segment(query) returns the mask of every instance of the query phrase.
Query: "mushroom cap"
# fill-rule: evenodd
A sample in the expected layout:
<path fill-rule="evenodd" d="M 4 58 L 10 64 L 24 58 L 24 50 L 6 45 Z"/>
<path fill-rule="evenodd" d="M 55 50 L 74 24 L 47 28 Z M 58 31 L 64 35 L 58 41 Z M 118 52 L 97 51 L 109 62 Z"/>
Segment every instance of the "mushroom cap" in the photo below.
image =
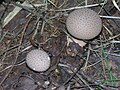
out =
<path fill-rule="evenodd" d="M 50 67 L 50 58 L 46 52 L 42 50 L 36 49 L 35 49 L 31 51 L 27 54 L 26 58 L 26 62 L 28 66 L 29 67 L 33 70 L 38 72 L 45 71 Z"/>
<path fill-rule="evenodd" d="M 94 11 L 90 9 L 86 8 L 82 9 L 75 10 L 69 14 L 69 15 L 66 22 L 66 26 L 69 33 L 73 36 L 79 39 L 92 39 L 98 35 L 101 31 L 102 26 L 102 22 L 98 14 Z"/>

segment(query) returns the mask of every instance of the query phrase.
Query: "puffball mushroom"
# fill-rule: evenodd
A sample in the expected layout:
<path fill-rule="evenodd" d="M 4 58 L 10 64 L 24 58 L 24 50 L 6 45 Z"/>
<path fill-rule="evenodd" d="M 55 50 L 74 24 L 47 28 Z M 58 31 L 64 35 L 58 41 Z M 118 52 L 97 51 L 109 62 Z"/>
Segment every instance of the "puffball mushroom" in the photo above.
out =
<path fill-rule="evenodd" d="M 69 14 L 69 15 L 66 22 L 66 26 L 69 33 L 73 36 L 79 39 L 85 39 L 87 40 L 92 39 L 98 35 L 101 31 L 102 26 L 102 22 L 98 14 L 94 11 L 90 9 L 86 8 L 82 9 L 75 10 Z"/>
<path fill-rule="evenodd" d="M 50 58 L 46 52 L 42 50 L 36 49 L 35 49 L 31 51 L 27 54 L 26 58 L 26 62 L 29 68 L 31 68 L 33 70 L 38 72 L 45 71 L 50 67 Z"/>

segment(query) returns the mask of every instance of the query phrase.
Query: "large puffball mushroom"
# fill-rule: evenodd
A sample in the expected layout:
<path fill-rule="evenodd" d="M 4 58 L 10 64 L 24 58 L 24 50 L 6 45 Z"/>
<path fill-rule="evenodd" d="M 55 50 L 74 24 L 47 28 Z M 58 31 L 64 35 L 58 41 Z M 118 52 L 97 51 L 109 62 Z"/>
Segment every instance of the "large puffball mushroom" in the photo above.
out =
<path fill-rule="evenodd" d="M 42 50 L 36 49 L 35 49 L 31 51 L 27 54 L 26 58 L 26 62 L 29 68 L 30 68 L 35 71 L 39 72 L 46 71 L 50 66 L 50 58 L 46 52 Z"/>
<path fill-rule="evenodd" d="M 75 10 L 69 14 L 69 15 L 66 22 L 66 26 L 69 33 L 74 37 L 79 38 L 77 39 L 82 39 L 87 40 L 92 39 L 98 35 L 101 31 L 102 26 L 102 22 L 98 14 L 94 11 L 90 9 L 86 8 L 82 9 Z"/>

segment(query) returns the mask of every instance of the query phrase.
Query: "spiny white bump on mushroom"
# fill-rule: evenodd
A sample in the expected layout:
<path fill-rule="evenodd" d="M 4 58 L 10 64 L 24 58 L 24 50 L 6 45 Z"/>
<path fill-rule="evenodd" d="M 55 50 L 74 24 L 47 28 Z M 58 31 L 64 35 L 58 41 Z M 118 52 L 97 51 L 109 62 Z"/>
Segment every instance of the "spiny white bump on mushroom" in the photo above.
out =
<path fill-rule="evenodd" d="M 85 39 L 87 40 L 92 39 L 98 35 L 101 31 L 102 26 L 102 22 L 98 14 L 94 11 L 90 9 L 86 8 L 82 9 L 80 9 L 72 11 L 69 15 L 66 21 L 66 26 L 69 33 L 73 36 L 79 39 Z"/>
<path fill-rule="evenodd" d="M 27 54 L 26 58 L 26 62 L 29 68 L 30 68 L 35 71 L 39 72 L 46 71 L 50 66 L 50 58 L 46 52 L 42 50 L 36 49 L 35 49 L 31 51 Z"/>

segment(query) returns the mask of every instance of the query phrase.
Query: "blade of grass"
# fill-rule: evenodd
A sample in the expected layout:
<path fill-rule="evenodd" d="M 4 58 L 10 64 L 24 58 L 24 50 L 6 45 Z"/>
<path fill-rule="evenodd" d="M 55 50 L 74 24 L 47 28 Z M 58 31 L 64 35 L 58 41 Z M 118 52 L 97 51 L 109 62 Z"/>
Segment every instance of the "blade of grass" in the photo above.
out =
<path fill-rule="evenodd" d="M 113 79 L 114 81 L 116 78 L 113 74 L 111 70 L 111 67 L 110 66 L 107 58 L 106 55 L 104 48 L 102 48 L 102 53 L 105 60 L 105 63 L 108 70 L 110 76 L 111 84 L 114 85 Z"/>

